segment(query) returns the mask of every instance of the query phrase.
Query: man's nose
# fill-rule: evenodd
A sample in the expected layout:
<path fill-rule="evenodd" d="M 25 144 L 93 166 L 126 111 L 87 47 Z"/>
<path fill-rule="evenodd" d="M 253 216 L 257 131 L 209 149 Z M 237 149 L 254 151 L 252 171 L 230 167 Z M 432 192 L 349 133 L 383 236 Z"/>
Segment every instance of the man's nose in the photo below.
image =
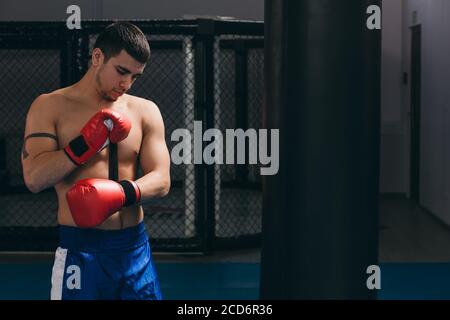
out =
<path fill-rule="evenodd" d="M 132 82 L 131 77 L 126 77 L 126 78 L 121 80 L 120 85 L 121 89 L 125 90 L 125 91 L 129 90 L 132 84 Z"/>

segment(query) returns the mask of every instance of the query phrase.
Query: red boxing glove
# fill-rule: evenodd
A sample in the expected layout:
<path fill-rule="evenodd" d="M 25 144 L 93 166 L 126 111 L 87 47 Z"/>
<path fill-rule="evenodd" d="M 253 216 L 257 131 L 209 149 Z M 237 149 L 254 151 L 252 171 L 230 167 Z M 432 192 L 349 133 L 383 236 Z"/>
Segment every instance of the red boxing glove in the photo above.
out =
<path fill-rule="evenodd" d="M 128 180 L 117 182 L 105 179 L 97 179 L 94 178 L 81 180 L 74 184 L 71 189 L 67 192 L 66 197 L 72 216 L 78 227 L 89 228 L 97 226 L 104 222 L 108 217 L 122 208 L 136 203 L 140 201 L 141 195 L 140 190 L 136 183 Z"/>
<path fill-rule="evenodd" d="M 81 135 L 74 139 L 69 144 L 64 150 L 67 156 L 77 165 L 81 165 L 88 161 L 91 157 L 104 148 L 109 144 L 109 141 L 116 143 L 125 139 L 128 135 L 131 129 L 131 124 L 130 120 L 120 113 L 107 109 L 103 109 L 96 113 L 85 125 L 81 130 Z"/>

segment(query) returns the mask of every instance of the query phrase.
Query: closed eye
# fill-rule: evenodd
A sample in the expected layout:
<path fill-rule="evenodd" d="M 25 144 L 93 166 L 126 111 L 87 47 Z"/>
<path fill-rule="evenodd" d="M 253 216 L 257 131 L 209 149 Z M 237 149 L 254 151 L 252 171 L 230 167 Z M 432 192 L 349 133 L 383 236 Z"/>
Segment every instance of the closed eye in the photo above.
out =
<path fill-rule="evenodd" d="M 118 66 L 117 68 L 116 66 L 116 71 L 121 75 L 123 75 L 132 74 L 129 70 L 120 66 Z M 143 74 L 141 73 L 137 73 L 132 75 L 133 82 L 135 80 Z"/>
<path fill-rule="evenodd" d="M 116 68 L 116 70 L 119 74 L 123 75 L 127 74 L 127 72 L 118 68 Z"/>

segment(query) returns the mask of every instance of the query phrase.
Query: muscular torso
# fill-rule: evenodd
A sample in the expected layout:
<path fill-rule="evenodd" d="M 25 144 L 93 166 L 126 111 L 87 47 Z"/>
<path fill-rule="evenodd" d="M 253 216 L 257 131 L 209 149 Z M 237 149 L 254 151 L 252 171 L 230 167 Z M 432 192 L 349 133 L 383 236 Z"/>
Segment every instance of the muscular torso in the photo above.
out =
<path fill-rule="evenodd" d="M 128 137 L 124 140 L 118 143 L 118 159 L 119 167 L 118 174 L 119 180 L 127 179 L 135 181 L 138 167 L 138 157 L 143 135 L 141 115 L 134 96 L 125 95 L 117 101 L 101 107 L 107 107 L 112 110 L 117 111 L 127 116 L 131 121 L 132 127 Z M 95 106 L 86 104 L 75 98 L 71 97 L 70 92 L 66 89 L 55 92 L 55 94 L 61 95 L 66 102 L 60 106 L 60 111 L 55 118 L 55 126 L 59 147 L 61 149 L 68 145 L 70 141 L 80 134 L 80 130 L 84 125 L 99 109 Z M 66 193 L 75 181 L 87 178 L 101 178 L 108 179 L 109 170 L 108 166 L 109 154 L 108 156 L 109 149 L 107 148 L 98 153 L 85 164 L 79 167 L 69 174 L 59 183 L 55 185 L 58 201 L 58 223 L 63 225 L 76 226 L 70 212 L 66 199 Z M 120 211 L 113 214 L 103 223 L 97 228 L 104 229 L 119 229 L 137 225 L 143 218 L 143 213 L 142 208 L 138 205 L 124 208 Z"/>

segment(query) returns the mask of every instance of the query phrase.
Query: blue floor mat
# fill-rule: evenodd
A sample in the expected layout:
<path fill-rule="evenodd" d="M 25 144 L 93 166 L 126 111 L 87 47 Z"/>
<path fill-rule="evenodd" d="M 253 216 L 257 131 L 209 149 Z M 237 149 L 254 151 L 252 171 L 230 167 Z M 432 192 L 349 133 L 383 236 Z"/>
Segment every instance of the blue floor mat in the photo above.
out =
<path fill-rule="evenodd" d="M 381 300 L 427 300 L 431 299 L 438 300 L 450 300 L 450 263 L 389 263 L 387 264 L 381 264 L 381 290 L 379 290 L 378 297 Z"/>
<path fill-rule="evenodd" d="M 164 299 L 173 300 L 216 299 L 227 300 L 233 299 L 246 300 L 258 299 L 259 291 L 259 278 L 260 266 L 256 263 L 157 263 L 156 265 L 160 278 Z M 378 298 L 382 300 L 394 300 L 437 299 L 450 300 L 450 263 L 390 263 L 381 265 L 381 282 L 382 288 L 378 292 Z M 51 269 L 53 265 L 46 263 L 38 263 L 36 264 L 0 264 L 0 299 L 29 300 L 45 300 L 49 298 Z"/>

